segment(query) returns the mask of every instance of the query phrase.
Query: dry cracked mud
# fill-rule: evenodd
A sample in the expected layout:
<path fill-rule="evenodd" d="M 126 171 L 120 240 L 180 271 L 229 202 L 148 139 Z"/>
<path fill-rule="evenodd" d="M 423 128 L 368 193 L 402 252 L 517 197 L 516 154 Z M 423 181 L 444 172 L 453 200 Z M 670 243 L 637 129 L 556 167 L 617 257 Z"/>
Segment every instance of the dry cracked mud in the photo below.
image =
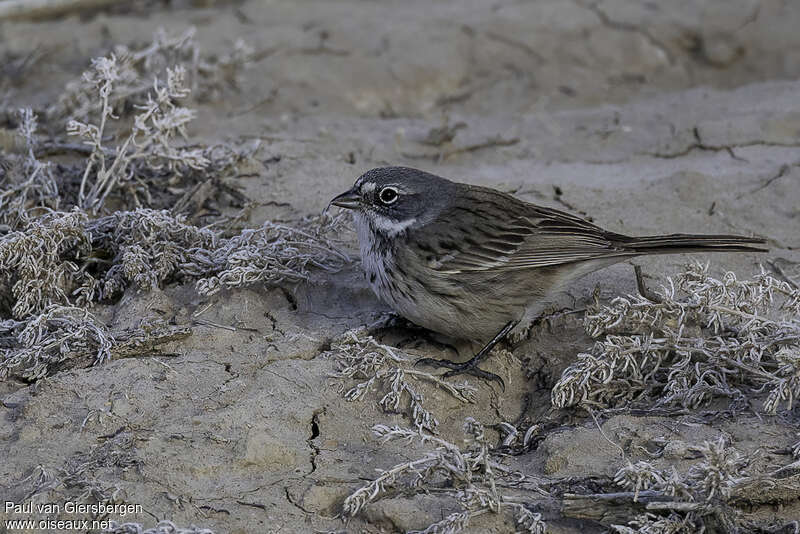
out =
<path fill-rule="evenodd" d="M 36 50 L 40 57 L 23 75 L 0 82 L 6 105 L 38 107 L 51 100 L 95 58 L 117 44 L 145 43 L 159 26 L 176 32 L 194 26 L 203 49 L 221 54 L 239 37 L 255 49 L 257 57 L 238 90 L 199 105 L 188 135 L 197 142 L 261 140 L 261 166 L 235 184 L 256 205 L 247 224 L 255 227 L 268 219 L 292 222 L 319 212 L 363 171 L 388 163 L 415 166 L 456 180 L 500 188 L 521 198 L 582 215 L 607 228 L 629 234 L 692 232 L 756 234 L 768 237 L 769 255 L 721 254 L 710 258 L 714 271 L 730 270 L 749 277 L 767 260 L 800 263 L 800 7 L 792 0 L 707 0 L 671 4 L 633 0 L 391 2 L 256 0 L 229 2 L 149 2 L 143 7 L 90 11 L 53 20 L 8 20 L 0 23 L 0 53 L 17 58 Z M 342 397 L 332 358 L 322 356 L 342 332 L 378 321 L 387 310 L 371 293 L 356 262 L 336 274 L 317 274 L 312 282 L 272 289 L 255 286 L 202 297 L 190 283 L 148 292 L 129 290 L 118 303 L 98 306 L 97 312 L 112 327 L 123 328 L 150 312 L 191 327 L 191 335 L 162 345 L 155 353 L 64 371 L 33 384 L 0 383 L 0 501 L 25 501 L 39 471 L 56 472 L 83 458 L 102 458 L 84 469 L 85 477 L 101 485 L 119 487 L 122 500 L 143 505 L 143 513 L 116 519 L 152 526 L 160 519 L 227 532 L 391 532 L 421 529 L 458 509 L 435 495 L 391 495 L 345 523 L 340 517 L 344 497 L 391 466 L 418 457 L 428 447 L 375 441 L 370 430 L 375 423 L 409 425 L 403 415 L 383 413 L 371 398 L 351 403 Z M 790 461 L 784 452 L 797 440 L 797 408 L 784 418 L 764 417 L 753 411 L 730 417 L 612 415 L 599 420 L 573 415 L 529 453 L 508 458 L 509 466 L 543 482 L 563 481 L 565 490 L 591 489 L 593 478 L 611 477 L 628 460 L 646 459 L 659 438 L 671 444 L 665 460 L 684 467 L 696 460 L 687 448 L 722 436 L 742 452 L 763 451 L 765 464 Z M 485 365 L 507 381 L 504 393 L 475 379 L 477 402 L 462 404 L 428 383 L 419 386 L 447 441 L 462 443 L 464 418 L 471 417 L 489 426 L 505 421 L 532 424 L 553 413 L 548 392 L 562 369 L 591 344 L 577 314 L 533 326 L 527 337 Z M 632 267 L 626 262 L 590 276 L 567 288 L 560 307 L 585 308 L 597 287 L 602 298 L 636 291 Z M 555 496 L 540 507 L 550 533 L 601 532 L 607 523 L 565 517 Z M 382 332 L 385 344 L 419 336 L 409 354 L 441 356 L 443 349 L 401 325 Z M 685 256 L 637 260 L 654 285 L 683 266 Z M 469 532 L 514 532 L 511 516 L 484 514 L 470 522 Z M 765 519 L 798 520 L 800 503 L 796 498 L 760 509 Z M 436 128 L 462 123 L 451 140 L 436 139 Z M 86 488 L 64 485 L 54 494 L 71 499 Z M 343 235 L 355 254 L 355 235 Z"/>

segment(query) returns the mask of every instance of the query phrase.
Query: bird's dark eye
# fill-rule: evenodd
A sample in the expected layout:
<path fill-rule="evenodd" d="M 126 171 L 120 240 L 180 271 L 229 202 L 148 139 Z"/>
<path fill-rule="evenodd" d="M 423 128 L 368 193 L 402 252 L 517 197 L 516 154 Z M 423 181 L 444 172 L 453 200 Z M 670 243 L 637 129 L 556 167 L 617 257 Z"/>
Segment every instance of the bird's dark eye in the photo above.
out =
<path fill-rule="evenodd" d="M 394 203 L 398 200 L 399 196 L 398 190 L 393 187 L 384 187 L 379 193 L 378 197 L 381 203 L 385 205 L 390 205 Z"/>

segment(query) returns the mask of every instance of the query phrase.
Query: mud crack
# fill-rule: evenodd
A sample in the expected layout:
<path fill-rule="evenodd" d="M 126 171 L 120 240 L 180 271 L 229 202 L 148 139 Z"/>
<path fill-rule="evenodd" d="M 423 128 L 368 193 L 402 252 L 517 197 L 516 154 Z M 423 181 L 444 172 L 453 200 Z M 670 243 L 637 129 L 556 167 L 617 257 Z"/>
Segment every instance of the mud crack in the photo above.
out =
<path fill-rule="evenodd" d="M 747 160 L 735 154 L 733 150 L 736 148 L 745 148 L 757 146 L 780 147 L 795 147 L 800 146 L 796 143 L 790 143 L 774 142 L 759 140 L 741 143 L 736 143 L 721 145 L 714 145 L 703 142 L 700 134 L 699 127 L 695 126 L 692 131 L 695 141 L 678 152 L 661 153 L 657 152 L 648 152 L 643 154 L 651 157 L 663 159 L 672 159 L 685 156 L 695 150 L 719 152 L 724 151 L 728 153 L 732 159 L 739 161 L 747 162 Z"/>
<path fill-rule="evenodd" d="M 644 39 L 652 46 L 661 52 L 665 57 L 669 65 L 675 65 L 676 61 L 674 56 L 667 46 L 661 42 L 648 31 L 633 24 L 613 20 L 606 12 L 601 9 L 597 3 L 585 3 L 578 0 L 574 0 L 577 5 L 594 13 L 603 25 L 611 29 L 624 32 L 633 33 L 639 35 Z"/>
<path fill-rule="evenodd" d="M 310 436 L 306 441 L 310 449 L 309 460 L 311 467 L 311 471 L 308 472 L 306 476 L 313 474 L 317 470 L 316 459 L 320 452 L 320 449 L 314 442 L 320 435 L 319 416 L 325 412 L 325 408 L 320 408 L 313 411 L 310 426 Z"/>

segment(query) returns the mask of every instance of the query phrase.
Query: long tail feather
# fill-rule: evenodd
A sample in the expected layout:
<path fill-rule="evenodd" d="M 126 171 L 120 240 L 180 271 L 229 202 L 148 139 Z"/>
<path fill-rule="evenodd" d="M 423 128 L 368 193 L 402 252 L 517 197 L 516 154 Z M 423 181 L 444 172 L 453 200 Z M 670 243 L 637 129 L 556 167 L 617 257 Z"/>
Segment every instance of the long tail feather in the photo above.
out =
<path fill-rule="evenodd" d="M 683 234 L 672 234 L 670 235 L 634 237 L 619 236 L 614 239 L 622 248 L 629 249 L 633 252 L 641 254 L 657 254 L 724 251 L 767 252 L 767 248 L 752 246 L 765 244 L 766 240 L 761 238 L 730 235 L 705 235 Z"/>

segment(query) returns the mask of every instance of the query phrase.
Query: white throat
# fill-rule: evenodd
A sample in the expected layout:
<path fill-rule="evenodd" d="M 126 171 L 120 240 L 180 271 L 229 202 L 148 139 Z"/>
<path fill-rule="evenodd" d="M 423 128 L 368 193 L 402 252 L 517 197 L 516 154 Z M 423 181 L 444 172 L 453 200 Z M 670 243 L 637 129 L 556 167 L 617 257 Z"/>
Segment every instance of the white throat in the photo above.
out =
<path fill-rule="evenodd" d="M 389 218 L 375 213 L 372 218 L 373 227 L 385 234 L 386 237 L 394 237 L 404 231 L 416 222 L 416 217 L 405 221 L 396 222 Z"/>

